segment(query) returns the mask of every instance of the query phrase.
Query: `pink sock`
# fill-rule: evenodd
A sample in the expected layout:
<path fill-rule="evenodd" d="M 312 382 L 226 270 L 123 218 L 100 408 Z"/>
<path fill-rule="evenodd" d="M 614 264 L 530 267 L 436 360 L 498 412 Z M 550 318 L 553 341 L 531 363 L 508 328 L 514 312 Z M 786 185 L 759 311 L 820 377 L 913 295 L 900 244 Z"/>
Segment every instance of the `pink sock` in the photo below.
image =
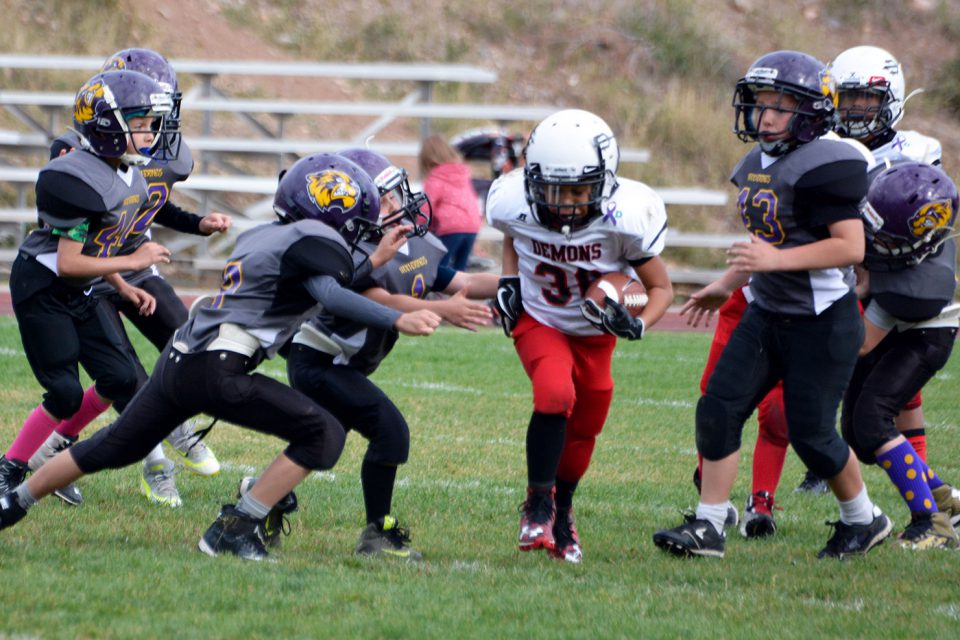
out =
<path fill-rule="evenodd" d="M 5 455 L 7 459 L 26 463 L 30 458 L 48 438 L 60 421 L 49 416 L 41 406 L 36 407 L 26 420 L 18 434 Z"/>
<path fill-rule="evenodd" d="M 79 434 L 87 425 L 98 417 L 110 407 L 112 403 L 103 401 L 96 392 L 94 387 L 92 386 L 85 391 L 80 409 L 70 418 L 64 421 L 57 427 L 56 431 L 61 435 L 72 438 L 76 438 Z"/>

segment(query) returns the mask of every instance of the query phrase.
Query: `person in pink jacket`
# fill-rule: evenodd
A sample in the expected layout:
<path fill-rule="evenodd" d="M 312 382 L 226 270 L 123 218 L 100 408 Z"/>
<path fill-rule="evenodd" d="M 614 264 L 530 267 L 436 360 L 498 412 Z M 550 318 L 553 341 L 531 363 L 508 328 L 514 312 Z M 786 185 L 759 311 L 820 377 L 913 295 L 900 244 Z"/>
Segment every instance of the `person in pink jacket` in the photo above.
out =
<path fill-rule="evenodd" d="M 458 271 L 465 271 L 481 222 L 481 214 L 478 196 L 473 186 L 470 168 L 463 161 L 459 153 L 439 135 L 432 135 L 424 140 L 419 157 L 421 174 L 424 178 L 423 191 L 429 198 L 432 208 L 432 218 L 430 229 L 443 243 L 448 252 L 441 262 L 441 266 L 447 266 Z"/>

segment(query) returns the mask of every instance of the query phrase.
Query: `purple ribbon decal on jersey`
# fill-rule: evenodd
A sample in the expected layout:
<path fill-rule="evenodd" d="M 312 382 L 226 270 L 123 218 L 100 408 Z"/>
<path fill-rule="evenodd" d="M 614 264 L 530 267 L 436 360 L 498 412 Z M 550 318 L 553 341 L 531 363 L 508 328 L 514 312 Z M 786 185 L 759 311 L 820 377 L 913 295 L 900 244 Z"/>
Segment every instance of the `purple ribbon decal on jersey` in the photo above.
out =
<path fill-rule="evenodd" d="M 617 209 L 617 206 L 615 202 L 609 202 L 607 205 L 607 209 L 604 215 L 603 219 L 605 222 L 609 221 L 612 225 L 616 226 L 617 223 L 615 214 Z"/>

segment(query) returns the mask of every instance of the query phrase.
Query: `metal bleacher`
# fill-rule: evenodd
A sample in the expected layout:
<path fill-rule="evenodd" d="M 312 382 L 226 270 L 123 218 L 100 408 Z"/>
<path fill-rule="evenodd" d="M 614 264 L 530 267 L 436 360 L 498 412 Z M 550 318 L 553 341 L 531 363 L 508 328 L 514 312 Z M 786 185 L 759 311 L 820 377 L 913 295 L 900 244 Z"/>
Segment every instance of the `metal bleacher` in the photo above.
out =
<path fill-rule="evenodd" d="M 556 110 L 557 106 L 439 103 L 432 100 L 437 82 L 489 84 L 497 81 L 495 72 L 471 66 L 438 64 L 387 64 L 173 60 L 182 85 L 193 84 L 183 98 L 184 121 L 189 125 L 183 138 L 194 152 L 196 172 L 175 188 L 174 198 L 189 197 L 196 206 L 182 205 L 201 214 L 214 210 L 234 214 L 236 231 L 272 218 L 271 197 L 275 189 L 277 169 L 308 153 L 336 151 L 365 144 L 391 158 L 404 158 L 408 166 L 418 154 L 421 140 L 430 133 L 433 119 L 461 121 L 475 127 L 478 120 L 501 128 L 521 126 L 524 130 Z M 20 123 L 17 129 L 0 128 L 0 186 L 13 187 L 12 204 L 0 199 L 0 223 L 13 230 L 13 247 L 36 217 L 28 198 L 50 143 L 70 125 L 74 94 L 66 92 L 0 89 L 0 106 Z M 412 88 L 397 101 L 308 100 L 258 99 L 231 96 L 222 85 L 231 77 L 303 77 L 313 79 L 351 79 Z M 103 57 L 0 54 L 0 71 L 26 69 L 51 73 L 75 72 L 81 80 L 101 67 Z M 232 233 L 226 238 L 206 238 L 176 234 L 165 241 L 178 256 L 187 256 L 194 269 L 219 268 L 236 234 Z M 658 188 L 658 192 L 670 206 L 721 206 L 727 203 L 726 192 L 695 188 Z M 350 126 L 334 127 L 335 137 L 304 136 L 289 125 L 295 117 L 300 123 L 320 118 L 350 119 Z M 671 233 L 669 243 L 673 246 L 729 246 L 729 238 Z M 651 155 L 646 149 L 622 149 L 622 162 L 648 162 Z M 230 136 L 218 135 L 223 117 L 242 122 L 244 135 L 232 126 Z M 407 140 L 394 135 L 373 137 L 391 127 L 407 132 Z M 418 135 L 410 136 L 409 120 L 419 121 Z M 0 262 L 12 257 L 13 251 L 0 251 Z M 309 126 L 310 131 L 328 131 L 331 127 Z"/>

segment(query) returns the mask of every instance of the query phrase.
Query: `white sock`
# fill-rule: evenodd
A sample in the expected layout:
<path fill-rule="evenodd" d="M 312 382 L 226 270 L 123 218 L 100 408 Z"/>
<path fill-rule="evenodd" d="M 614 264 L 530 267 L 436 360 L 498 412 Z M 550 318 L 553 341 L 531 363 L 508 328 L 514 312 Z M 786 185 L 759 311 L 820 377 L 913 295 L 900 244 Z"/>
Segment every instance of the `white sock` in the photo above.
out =
<path fill-rule="evenodd" d="M 719 503 L 721 504 L 710 505 L 700 502 L 696 509 L 696 518 L 709 521 L 720 535 L 723 535 L 724 525 L 726 520 L 729 502 Z"/>
<path fill-rule="evenodd" d="M 865 484 L 860 493 L 855 497 L 848 501 L 837 500 L 840 512 L 840 519 L 844 524 L 853 525 L 861 525 L 870 524 L 873 520 L 875 516 L 875 506 L 869 498 Z"/>
<path fill-rule="evenodd" d="M 150 451 L 144 460 L 145 467 L 162 463 L 166 458 L 161 444 L 157 444 L 155 448 Z"/>

